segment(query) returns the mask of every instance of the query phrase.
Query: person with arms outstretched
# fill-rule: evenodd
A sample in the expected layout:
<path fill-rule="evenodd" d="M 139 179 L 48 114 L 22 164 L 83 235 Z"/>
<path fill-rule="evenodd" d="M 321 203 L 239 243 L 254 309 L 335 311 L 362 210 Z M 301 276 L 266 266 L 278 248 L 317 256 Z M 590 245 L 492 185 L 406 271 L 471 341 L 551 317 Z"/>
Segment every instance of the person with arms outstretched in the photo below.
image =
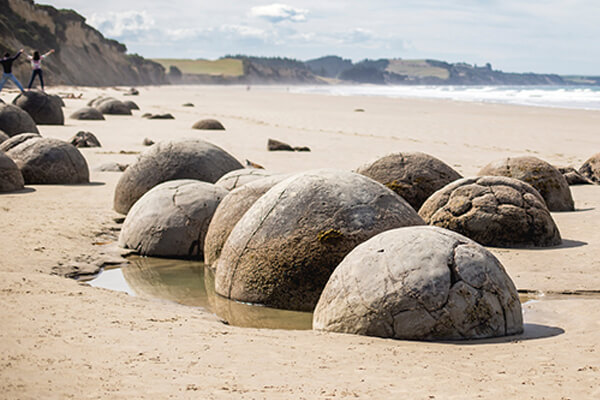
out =
<path fill-rule="evenodd" d="M 42 91 L 44 91 L 44 84 L 41 63 L 42 65 L 42 60 L 55 51 L 56 50 L 52 49 L 45 54 L 41 55 L 38 50 L 34 51 L 33 55 L 26 57 L 31 61 L 32 71 L 32 75 L 27 89 L 31 89 L 33 83 L 36 76 L 39 76 Z"/>
<path fill-rule="evenodd" d="M 21 84 L 16 77 L 12 74 L 12 65 L 15 60 L 23 53 L 23 49 L 20 49 L 15 56 L 11 57 L 10 53 L 6 52 L 3 58 L 0 59 L 0 63 L 2 64 L 3 70 L 3 74 L 2 78 L 0 82 L 0 92 L 8 79 L 12 80 L 15 84 L 21 91 L 23 94 L 24 90 Z"/>

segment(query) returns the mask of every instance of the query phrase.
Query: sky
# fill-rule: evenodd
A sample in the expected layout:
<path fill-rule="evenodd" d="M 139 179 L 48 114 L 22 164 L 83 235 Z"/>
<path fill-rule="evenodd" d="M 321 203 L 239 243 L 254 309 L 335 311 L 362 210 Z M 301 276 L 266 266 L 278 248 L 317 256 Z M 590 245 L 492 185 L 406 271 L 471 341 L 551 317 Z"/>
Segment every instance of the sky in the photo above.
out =
<path fill-rule="evenodd" d="M 192 58 L 216 59 L 228 54 L 287 57 L 306 60 L 327 55 L 337 55 L 357 61 L 364 59 L 391 58 L 417 59 L 424 58 L 481 65 L 490 62 L 494 68 L 502 71 L 595 75 L 600 75 L 600 1 L 596 0 L 370 0 L 245 1 L 241 0 L 160 0 L 50 0 L 36 2 L 75 10 L 86 18 L 88 23 L 108 37 L 126 44 L 129 51 L 150 58 Z"/>

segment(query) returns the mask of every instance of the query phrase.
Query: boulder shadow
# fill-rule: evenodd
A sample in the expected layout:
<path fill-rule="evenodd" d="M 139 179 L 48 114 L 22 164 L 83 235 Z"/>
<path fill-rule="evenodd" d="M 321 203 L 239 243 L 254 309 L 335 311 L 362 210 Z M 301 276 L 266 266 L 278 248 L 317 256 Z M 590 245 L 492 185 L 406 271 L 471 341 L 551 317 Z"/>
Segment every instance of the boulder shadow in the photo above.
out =
<path fill-rule="evenodd" d="M 69 187 L 74 186 L 103 186 L 107 184 L 104 182 L 87 182 L 89 183 L 84 183 L 68 184 L 62 185 L 65 186 Z"/>
<path fill-rule="evenodd" d="M 588 242 L 580 241 L 578 240 L 562 239 L 562 244 L 554 247 L 552 247 L 552 249 L 571 248 L 580 247 L 588 245 Z"/>
<path fill-rule="evenodd" d="M 590 243 L 582 241 L 577 240 L 565 239 L 563 237 L 561 245 L 544 247 L 524 246 L 502 247 L 486 246 L 494 249 L 507 250 L 522 250 L 545 251 L 558 250 L 560 249 L 573 248 L 585 246 Z"/>
<path fill-rule="evenodd" d="M 558 336 L 566 332 L 565 330 L 559 327 L 530 323 L 524 323 L 524 329 L 523 333 L 515 335 L 492 338 L 458 341 L 444 341 L 443 343 L 458 345 L 476 345 L 489 344 L 510 343 L 514 343 L 523 341 L 548 338 Z"/>
<path fill-rule="evenodd" d="M 17 191 L 9 192 L 0 192 L 0 196 L 5 195 L 26 194 L 31 193 L 36 191 L 36 189 L 29 187 L 25 187 L 22 189 Z"/>

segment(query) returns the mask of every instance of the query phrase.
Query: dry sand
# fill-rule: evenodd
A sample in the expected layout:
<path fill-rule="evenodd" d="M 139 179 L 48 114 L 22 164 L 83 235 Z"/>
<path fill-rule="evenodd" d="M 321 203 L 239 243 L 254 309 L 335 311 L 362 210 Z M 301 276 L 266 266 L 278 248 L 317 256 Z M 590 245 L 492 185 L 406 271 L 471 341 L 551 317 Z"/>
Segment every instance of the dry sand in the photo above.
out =
<path fill-rule="evenodd" d="M 104 257 L 105 242 L 114 240 L 117 227 L 111 199 L 120 173 L 93 171 L 96 166 L 109 161 L 132 163 L 136 156 L 119 151 L 143 151 L 142 140 L 199 137 L 223 147 L 243 162 L 247 158 L 275 171 L 290 172 L 320 167 L 351 169 L 380 156 L 394 151 L 422 151 L 437 156 L 465 175 L 473 175 L 489 161 L 506 156 L 535 155 L 557 165 L 578 165 L 600 149 L 600 112 L 439 101 L 357 97 L 333 97 L 287 93 L 283 88 L 202 87 L 141 87 L 139 96 L 130 98 L 142 108 L 131 117 L 107 116 L 107 121 L 74 121 L 67 116 L 99 93 L 121 97 L 122 90 L 89 88 L 52 88 L 50 92 L 85 93 L 82 100 L 65 99 L 66 126 L 40 126 L 42 135 L 67 140 L 81 129 L 95 133 L 104 147 L 82 150 L 92 171 L 90 185 L 31 185 L 22 193 L 0 195 L 0 399 L 70 398 L 385 398 L 436 399 L 458 398 L 571 399 L 600 398 L 600 295 L 592 293 L 600 291 L 600 186 L 572 186 L 577 212 L 552 213 L 565 240 L 561 247 L 549 249 L 490 249 L 499 257 L 519 289 L 547 292 L 589 291 L 589 295 L 546 296 L 525 305 L 525 335 L 495 340 L 460 343 L 424 343 L 302 331 L 262 330 L 224 326 L 216 317 L 199 309 L 128 296 L 56 276 Z M 269 153 L 265 147 L 269 137 L 312 148 L 310 153 Z M 228 130 L 207 132 L 189 129 L 193 123 L 202 118 L 218 118 Z M 176 120 L 145 120 L 139 116 L 145 112 L 174 114 Z M 8 102 L 14 95 L 3 91 L 1 97 Z M 180 106 L 186 101 L 196 104 L 192 109 Z"/>

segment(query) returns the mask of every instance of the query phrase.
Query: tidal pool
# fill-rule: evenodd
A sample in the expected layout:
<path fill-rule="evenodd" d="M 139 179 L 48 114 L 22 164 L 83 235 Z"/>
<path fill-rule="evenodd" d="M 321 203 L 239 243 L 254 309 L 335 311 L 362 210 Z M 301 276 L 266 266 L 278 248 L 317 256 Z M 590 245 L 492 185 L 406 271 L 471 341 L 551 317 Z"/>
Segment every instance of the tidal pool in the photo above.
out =
<path fill-rule="evenodd" d="M 202 308 L 217 315 L 220 319 L 229 324 L 244 327 L 280 329 L 307 330 L 312 328 L 312 313 L 282 310 L 256 305 L 241 303 L 227 299 L 215 293 L 214 286 L 214 274 L 203 262 L 145 257 L 131 257 L 128 264 L 118 268 L 104 270 L 98 277 L 88 282 L 93 286 L 126 292 L 131 295 L 162 300 L 177 303 L 182 305 Z"/>

